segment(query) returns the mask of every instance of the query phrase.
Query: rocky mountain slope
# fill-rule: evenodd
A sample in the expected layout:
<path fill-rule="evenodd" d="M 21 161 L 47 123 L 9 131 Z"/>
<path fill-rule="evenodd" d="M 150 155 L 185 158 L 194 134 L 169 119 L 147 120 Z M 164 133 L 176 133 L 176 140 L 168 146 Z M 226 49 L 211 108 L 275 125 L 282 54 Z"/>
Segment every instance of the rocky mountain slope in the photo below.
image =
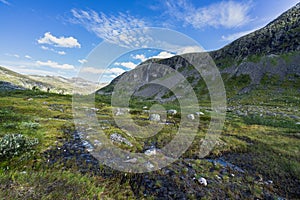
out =
<path fill-rule="evenodd" d="M 56 76 L 52 76 L 24 75 L 20 74 L 3 67 L 0 67 L 0 79 L 1 83 L 0 87 L 5 90 L 10 89 L 31 89 L 34 87 L 43 91 L 47 91 L 49 87 L 51 93 L 52 92 L 57 93 L 72 94 L 73 92 L 74 85 L 76 85 L 77 91 L 81 93 L 81 94 L 85 94 L 85 88 L 93 87 L 99 89 L 105 85 L 98 84 L 81 79 L 77 78 L 67 78 Z"/>
<path fill-rule="evenodd" d="M 222 61 L 228 59 L 228 57 L 237 61 L 241 60 L 252 55 L 259 55 L 282 54 L 287 53 L 293 51 L 300 51 L 300 2 L 298 4 L 278 17 L 263 28 L 240 38 L 236 40 L 230 44 L 219 50 L 211 52 L 212 57 L 216 60 Z"/>
<path fill-rule="evenodd" d="M 221 73 L 227 92 L 227 96 L 232 97 L 236 95 L 248 93 L 254 89 L 260 87 L 266 87 L 266 85 L 277 85 L 280 90 L 292 87 L 295 89 L 299 88 L 300 66 L 300 3 L 299 3 L 263 28 L 238 39 L 219 50 L 215 51 L 209 53 Z M 165 72 L 157 73 L 149 81 L 149 75 L 147 71 L 153 71 L 154 63 L 166 65 L 180 72 L 190 83 L 197 92 L 202 95 L 208 92 L 204 82 L 200 75 L 190 63 L 180 56 L 175 56 L 170 58 L 161 60 L 149 60 L 141 64 L 135 69 L 125 73 L 129 83 L 133 81 L 132 77 L 138 76 L 140 81 L 139 86 L 135 91 L 135 95 L 140 97 L 151 98 L 162 101 L 168 101 L 174 99 L 170 90 L 162 86 L 151 84 L 147 84 L 153 79 L 158 78 L 162 78 Z M 99 90 L 97 94 L 110 94 L 117 82 L 124 74 L 115 79 L 106 87 Z"/>

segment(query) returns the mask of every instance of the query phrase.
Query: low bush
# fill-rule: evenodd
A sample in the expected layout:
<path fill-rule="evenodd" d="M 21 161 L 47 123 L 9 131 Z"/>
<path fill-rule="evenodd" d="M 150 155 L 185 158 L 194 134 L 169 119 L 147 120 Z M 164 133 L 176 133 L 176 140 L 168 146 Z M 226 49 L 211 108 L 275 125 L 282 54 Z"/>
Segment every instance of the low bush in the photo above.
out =
<path fill-rule="evenodd" d="M 31 139 L 27 138 L 20 134 L 7 134 L 2 138 L 0 140 L 0 158 L 8 158 L 20 155 L 20 154 L 38 144 L 38 140 L 36 139 Z"/>

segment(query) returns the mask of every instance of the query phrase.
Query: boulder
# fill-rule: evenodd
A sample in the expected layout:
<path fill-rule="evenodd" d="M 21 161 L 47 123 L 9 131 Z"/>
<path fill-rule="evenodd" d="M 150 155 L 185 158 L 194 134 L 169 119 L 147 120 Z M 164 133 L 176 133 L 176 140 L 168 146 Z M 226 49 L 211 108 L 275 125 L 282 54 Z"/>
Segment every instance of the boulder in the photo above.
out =
<path fill-rule="evenodd" d="M 114 133 L 110 136 L 110 140 L 113 142 L 119 143 L 123 143 L 131 147 L 133 146 L 127 139 L 123 137 L 119 134 L 115 133 Z"/>
<path fill-rule="evenodd" d="M 115 114 L 116 116 L 120 116 L 123 115 L 128 114 L 129 110 L 130 109 L 124 108 L 117 108 Z"/>
<path fill-rule="evenodd" d="M 168 114 L 173 115 L 177 114 L 177 110 L 171 109 L 172 110 L 168 110 L 167 113 Z"/>
<path fill-rule="evenodd" d="M 161 120 L 161 118 L 159 114 L 150 114 L 149 120 L 152 121 L 156 121 L 157 122 Z"/>
<path fill-rule="evenodd" d="M 198 182 L 202 185 L 207 186 L 207 180 L 204 178 L 202 177 L 198 179 Z"/>
<path fill-rule="evenodd" d="M 194 114 L 189 114 L 188 113 L 187 118 L 191 120 L 195 120 L 195 118 Z"/>
<path fill-rule="evenodd" d="M 157 149 L 156 148 L 152 148 L 147 150 L 143 153 L 148 156 L 155 155 L 157 154 Z"/>
<path fill-rule="evenodd" d="M 204 113 L 200 111 L 195 113 L 197 116 L 204 115 Z"/>

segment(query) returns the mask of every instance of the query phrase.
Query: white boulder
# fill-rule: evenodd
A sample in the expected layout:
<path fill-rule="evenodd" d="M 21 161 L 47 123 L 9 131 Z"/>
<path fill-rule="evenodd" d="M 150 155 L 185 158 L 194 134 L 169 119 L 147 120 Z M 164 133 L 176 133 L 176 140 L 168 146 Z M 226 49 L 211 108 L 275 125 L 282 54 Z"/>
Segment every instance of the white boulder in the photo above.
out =
<path fill-rule="evenodd" d="M 195 118 L 194 114 L 189 114 L 188 113 L 187 118 L 191 120 L 195 120 Z"/>
<path fill-rule="evenodd" d="M 149 120 L 152 121 L 156 121 L 157 122 L 161 120 L 161 118 L 159 114 L 150 114 Z"/>
<path fill-rule="evenodd" d="M 198 179 L 198 182 L 202 185 L 207 186 L 207 180 L 204 178 L 202 177 Z"/>
<path fill-rule="evenodd" d="M 173 115 L 177 114 L 177 110 L 171 109 L 172 110 L 168 110 L 167 113 L 168 114 Z"/>

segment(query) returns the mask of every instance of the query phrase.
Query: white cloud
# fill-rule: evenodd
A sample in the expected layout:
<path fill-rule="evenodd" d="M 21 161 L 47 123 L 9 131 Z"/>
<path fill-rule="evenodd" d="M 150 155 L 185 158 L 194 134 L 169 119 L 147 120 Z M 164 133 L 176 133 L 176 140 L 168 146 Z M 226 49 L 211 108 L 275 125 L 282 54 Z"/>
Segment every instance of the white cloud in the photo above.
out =
<path fill-rule="evenodd" d="M 112 68 L 107 71 L 116 75 L 119 75 L 125 72 L 125 70 L 121 68 Z"/>
<path fill-rule="evenodd" d="M 54 45 L 56 47 L 74 48 L 76 47 L 79 48 L 81 47 L 80 43 L 73 37 L 63 37 L 63 36 L 58 38 L 54 36 L 49 32 L 46 32 L 43 38 L 38 39 L 38 43 L 41 44 L 47 44 Z"/>
<path fill-rule="evenodd" d="M 62 51 L 61 51 L 56 52 L 60 55 L 66 55 L 66 52 Z"/>
<path fill-rule="evenodd" d="M 41 46 L 42 49 L 45 50 L 49 50 L 49 48 L 45 46 Z"/>
<path fill-rule="evenodd" d="M 8 5 L 10 5 L 10 3 L 8 1 L 4 0 L 0 0 L 1 3 Z"/>
<path fill-rule="evenodd" d="M 244 31 L 232 34 L 225 36 L 223 34 L 222 39 L 223 41 L 230 42 L 241 37 L 253 32 L 259 29 L 260 28 L 256 28 L 251 30 L 245 31 Z"/>
<path fill-rule="evenodd" d="M 109 16 L 103 13 L 102 12 L 98 13 L 92 10 L 86 11 L 82 10 L 72 9 L 71 11 L 74 17 L 71 21 L 74 23 L 79 24 L 86 28 L 88 30 L 94 33 L 99 37 L 111 43 L 119 45 L 125 47 L 142 47 L 152 38 L 148 38 L 141 28 L 146 28 L 146 23 L 143 19 L 136 18 L 128 14 L 120 13 L 116 16 Z"/>
<path fill-rule="evenodd" d="M 165 51 L 163 51 L 158 54 L 158 55 L 150 57 L 151 58 L 156 58 L 160 59 L 169 58 L 174 56 L 176 55 Z"/>
<path fill-rule="evenodd" d="M 85 59 L 79 59 L 78 62 L 82 64 L 86 63 L 88 61 Z"/>
<path fill-rule="evenodd" d="M 141 60 L 141 62 L 143 62 L 147 60 L 147 59 L 144 54 L 138 54 L 136 55 L 132 56 L 134 55 L 131 56 L 132 58 L 137 60 Z"/>
<path fill-rule="evenodd" d="M 72 70 L 76 68 L 72 65 L 68 64 L 59 64 L 56 62 L 49 60 L 46 62 L 40 61 L 36 61 L 36 65 L 39 66 L 46 66 L 52 68 L 59 69 L 68 70 Z"/>
<path fill-rule="evenodd" d="M 131 62 L 117 62 L 113 64 L 117 66 L 122 66 L 130 69 L 134 69 L 137 65 L 135 63 Z"/>
<path fill-rule="evenodd" d="M 216 27 L 214 28 L 221 27 L 230 28 L 242 26 L 250 21 L 249 12 L 252 6 L 250 1 L 246 2 L 228 1 L 222 1 L 218 3 L 215 3 L 205 7 L 199 7 L 197 8 L 186 0 L 168 0 L 165 4 L 167 8 L 167 12 L 170 16 L 174 17 L 178 20 L 183 22 L 186 25 L 190 25 L 197 29 L 200 29 L 207 26 Z"/>
<path fill-rule="evenodd" d="M 85 67 L 81 69 L 81 72 L 83 72 L 95 74 L 101 74 L 105 72 L 105 69 L 100 69 L 92 67 Z"/>
<path fill-rule="evenodd" d="M 17 58 L 19 58 L 21 57 L 17 54 L 12 55 Z"/>
<path fill-rule="evenodd" d="M 179 54 L 193 53 L 198 52 L 203 52 L 204 50 L 199 46 L 183 46 L 185 47 L 180 47 L 177 51 L 176 53 Z"/>
<path fill-rule="evenodd" d="M 40 75 L 44 75 L 57 76 L 61 74 L 57 74 L 59 73 L 44 70 L 30 69 L 26 68 L 18 69 L 11 68 L 13 69 L 19 73 L 24 74 L 28 74 L 33 75 L 31 74 Z"/>
<path fill-rule="evenodd" d="M 56 51 L 55 49 L 47 47 L 42 45 L 41 47 L 44 51 L 45 50 L 51 51 L 60 55 L 66 55 L 66 52 L 64 51 Z"/>
<path fill-rule="evenodd" d="M 104 74 L 104 76 L 108 77 L 113 76 L 117 76 L 125 72 L 125 70 L 121 68 L 116 68 L 104 69 L 92 67 L 85 67 L 81 69 L 81 72 L 89 73 L 94 74 Z"/>
<path fill-rule="evenodd" d="M 28 59 L 32 59 L 32 57 L 28 55 L 23 56 Z"/>

